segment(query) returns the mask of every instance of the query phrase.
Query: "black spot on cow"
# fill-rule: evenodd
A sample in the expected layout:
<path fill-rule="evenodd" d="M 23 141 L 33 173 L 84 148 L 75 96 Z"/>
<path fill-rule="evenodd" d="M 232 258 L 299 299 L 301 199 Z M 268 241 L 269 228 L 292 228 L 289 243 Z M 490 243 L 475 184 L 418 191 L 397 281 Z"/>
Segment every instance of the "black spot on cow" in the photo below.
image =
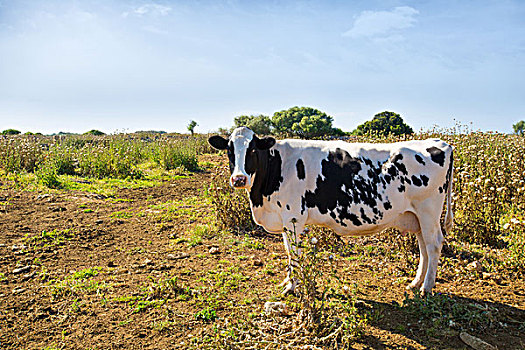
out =
<path fill-rule="evenodd" d="M 321 214 L 326 214 L 329 212 L 335 212 L 337 218 L 342 226 L 347 226 L 344 220 L 350 220 L 356 227 L 363 224 L 355 214 L 349 213 L 353 204 L 362 204 L 372 208 L 377 206 L 377 200 L 378 196 L 377 189 L 379 182 L 378 176 L 373 175 L 373 179 L 366 179 L 359 175 L 361 168 L 362 160 L 353 157 L 347 152 L 338 148 L 334 151 L 329 152 L 328 157 L 321 162 L 321 173 L 316 180 L 316 189 L 313 191 L 306 191 L 304 195 L 305 206 L 309 208 L 317 208 Z"/>
<path fill-rule="evenodd" d="M 412 178 L 412 182 L 414 185 L 419 187 L 422 186 L 422 182 L 420 178 L 419 178 L 414 175 L 412 175 L 411 180 Z"/>
<path fill-rule="evenodd" d="M 385 175 L 384 178 L 387 183 L 390 184 L 392 177 L 389 175 Z"/>
<path fill-rule="evenodd" d="M 362 159 L 367 166 L 372 167 L 373 167 L 373 163 L 370 159 L 366 158 L 362 158 Z"/>
<path fill-rule="evenodd" d="M 288 210 L 290 210 L 290 207 L 287 203 L 286 208 Z"/>
<path fill-rule="evenodd" d="M 355 226 L 361 226 L 362 224 L 362 223 L 359 219 L 355 214 L 350 213 L 349 216 L 349 218 Z M 341 220 L 341 225 L 344 226 L 348 226 L 343 222 Z"/>
<path fill-rule="evenodd" d="M 448 188 L 448 187 L 452 180 L 453 162 L 453 152 L 451 152 L 450 155 L 449 166 L 447 170 L 446 176 L 446 180 L 443 186 L 443 192 L 446 192 Z"/>
<path fill-rule="evenodd" d="M 390 176 L 392 177 L 396 177 L 398 174 L 399 173 L 396 167 L 394 166 L 390 166 L 387 171 Z"/>
<path fill-rule="evenodd" d="M 443 167 L 444 166 L 445 156 L 445 152 L 438 148 L 433 146 L 434 147 L 427 148 L 427 151 L 430 153 L 432 161 L 438 164 Z"/>
<path fill-rule="evenodd" d="M 281 208 L 282 206 L 280 202 L 281 201 L 277 201 L 277 205 Z"/>
<path fill-rule="evenodd" d="M 388 201 L 384 203 L 383 203 L 385 210 L 389 210 L 392 209 L 392 206 L 390 202 Z"/>
<path fill-rule="evenodd" d="M 401 154 L 397 154 L 392 158 L 392 162 L 395 163 L 401 161 L 403 159 L 403 155 Z"/>
<path fill-rule="evenodd" d="M 296 163 L 297 175 L 300 180 L 304 180 L 305 178 L 305 169 L 304 164 L 302 160 L 303 159 L 298 159 Z"/>
<path fill-rule="evenodd" d="M 425 175 L 421 175 L 420 177 L 423 183 L 423 186 L 428 186 L 429 178 Z"/>
<path fill-rule="evenodd" d="M 372 220 L 366 215 L 363 207 L 361 207 L 360 210 L 361 218 L 364 222 L 368 224 L 372 224 Z"/>
<path fill-rule="evenodd" d="M 416 161 L 423 165 L 425 165 L 425 162 L 422 157 L 418 154 L 416 154 L 415 157 Z"/>
<path fill-rule="evenodd" d="M 394 163 L 394 164 L 396 167 L 402 174 L 407 175 L 408 173 L 408 172 L 404 164 L 402 163 Z"/>
<path fill-rule="evenodd" d="M 391 163 L 403 174 L 407 175 L 408 173 L 406 168 L 404 164 L 401 162 L 403 158 L 403 155 L 401 154 L 397 154 L 391 158 Z M 396 175 L 392 175 L 393 177 Z"/>
<path fill-rule="evenodd" d="M 254 182 L 250 191 L 250 199 L 254 207 L 259 207 L 263 205 L 263 197 L 269 198 L 273 193 L 278 191 L 281 183 L 283 182 L 282 169 L 281 171 L 282 161 L 279 151 L 266 149 L 262 150 L 255 148 L 255 137 L 250 143 L 246 154 L 245 167 L 246 172 L 251 175 L 257 172 Z"/>
<path fill-rule="evenodd" d="M 407 177 L 404 178 L 404 179 L 407 184 L 411 185 L 412 184 L 411 180 Z"/>
<path fill-rule="evenodd" d="M 405 191 L 406 188 L 405 185 L 400 185 L 398 188 L 398 190 L 400 193 Z"/>

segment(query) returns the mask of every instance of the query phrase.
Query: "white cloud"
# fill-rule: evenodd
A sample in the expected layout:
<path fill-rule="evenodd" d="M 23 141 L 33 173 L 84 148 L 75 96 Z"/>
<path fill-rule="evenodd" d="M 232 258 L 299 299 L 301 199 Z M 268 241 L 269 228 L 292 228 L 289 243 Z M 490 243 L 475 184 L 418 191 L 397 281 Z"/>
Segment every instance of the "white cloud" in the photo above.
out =
<path fill-rule="evenodd" d="M 401 7 L 396 7 L 390 11 L 364 11 L 359 15 L 356 18 L 351 29 L 344 33 L 342 35 L 353 38 L 366 37 L 371 37 L 375 38 L 382 37 L 388 37 L 400 31 L 400 30 L 412 27 L 416 21 L 415 16 L 420 12 L 413 8 L 408 6 L 403 6 Z"/>
<path fill-rule="evenodd" d="M 148 15 L 155 16 L 166 16 L 171 12 L 172 8 L 167 6 L 152 3 L 150 4 L 146 4 L 135 8 L 130 12 L 126 12 L 122 13 L 122 17 L 127 17 L 131 14 L 140 17 Z"/>

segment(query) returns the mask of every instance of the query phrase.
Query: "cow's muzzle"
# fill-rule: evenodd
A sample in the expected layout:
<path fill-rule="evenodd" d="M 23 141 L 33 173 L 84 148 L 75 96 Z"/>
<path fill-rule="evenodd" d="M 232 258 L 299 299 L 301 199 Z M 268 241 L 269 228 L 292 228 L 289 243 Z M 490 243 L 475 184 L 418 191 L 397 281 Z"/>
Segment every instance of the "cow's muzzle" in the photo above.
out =
<path fill-rule="evenodd" d="M 237 188 L 245 188 L 247 187 L 248 179 L 246 176 L 242 175 L 235 175 L 237 176 L 232 176 L 230 180 L 232 187 Z"/>

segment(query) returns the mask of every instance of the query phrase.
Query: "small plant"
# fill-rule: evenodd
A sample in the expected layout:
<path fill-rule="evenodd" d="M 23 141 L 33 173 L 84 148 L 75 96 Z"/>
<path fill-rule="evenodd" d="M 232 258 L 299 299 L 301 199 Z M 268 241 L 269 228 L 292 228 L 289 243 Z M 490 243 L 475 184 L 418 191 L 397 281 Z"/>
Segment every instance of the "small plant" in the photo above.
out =
<path fill-rule="evenodd" d="M 189 124 L 187 126 L 187 130 L 190 131 L 192 136 L 194 135 L 194 130 L 197 125 L 198 127 L 198 123 L 196 121 L 192 120 L 191 120 Z"/>
<path fill-rule="evenodd" d="M 53 162 L 45 162 L 39 166 L 39 168 L 34 172 L 39 182 L 46 187 L 54 189 L 60 188 L 62 185 L 58 178 L 57 168 Z"/>
<path fill-rule="evenodd" d="M 225 230 L 230 230 L 236 232 L 243 232 L 253 230 L 257 226 L 253 220 L 251 211 L 246 193 L 243 191 L 235 191 L 229 185 L 229 171 L 224 167 L 217 169 L 212 178 L 211 184 L 207 192 L 207 196 L 216 216 L 216 222 L 218 229 Z"/>
<path fill-rule="evenodd" d="M 206 322 L 210 322 L 214 321 L 217 317 L 216 312 L 215 310 L 209 307 L 207 307 L 195 313 L 194 318 L 201 321 Z"/>
<path fill-rule="evenodd" d="M 128 211 L 117 211 L 110 214 L 110 217 L 120 219 L 129 219 L 129 218 L 133 217 L 133 213 L 132 213 Z"/>
<path fill-rule="evenodd" d="M 60 246 L 68 240 L 72 239 L 75 235 L 74 231 L 72 229 L 58 230 L 56 229 L 51 231 L 43 231 L 38 235 L 32 236 L 26 235 L 26 242 L 34 246 L 40 246 L 44 247 L 53 246 Z"/>
<path fill-rule="evenodd" d="M 335 273 L 334 254 L 321 250 L 320 242 L 315 232 L 307 229 L 298 235 L 294 232 L 287 232 L 288 238 L 292 245 L 292 259 L 296 261 L 298 266 L 293 269 L 293 276 L 299 281 L 298 286 L 300 299 L 299 303 L 301 307 L 300 315 L 308 332 L 315 335 L 313 342 L 320 345 L 339 348 L 340 344 L 345 348 L 350 346 L 354 340 L 361 336 L 367 323 L 366 317 L 359 314 L 355 305 L 355 296 L 338 300 L 333 297 L 335 290 L 341 282 Z M 326 263 L 328 263 L 329 272 L 325 276 Z"/>
<path fill-rule="evenodd" d="M 178 277 L 173 277 L 166 279 L 160 279 L 156 282 L 152 283 L 149 287 L 148 294 L 149 298 L 156 299 L 162 299 L 167 300 L 167 299 L 176 297 L 180 295 L 190 295 L 190 289 L 179 285 Z"/>
<path fill-rule="evenodd" d="M 98 267 L 95 267 L 77 271 L 63 279 L 58 281 L 56 279 L 49 282 L 51 288 L 51 293 L 53 297 L 65 297 L 71 295 L 78 295 L 86 293 L 93 293 L 98 294 L 108 289 L 112 286 L 104 282 L 94 281 L 93 278 L 98 275 L 102 268 Z"/>

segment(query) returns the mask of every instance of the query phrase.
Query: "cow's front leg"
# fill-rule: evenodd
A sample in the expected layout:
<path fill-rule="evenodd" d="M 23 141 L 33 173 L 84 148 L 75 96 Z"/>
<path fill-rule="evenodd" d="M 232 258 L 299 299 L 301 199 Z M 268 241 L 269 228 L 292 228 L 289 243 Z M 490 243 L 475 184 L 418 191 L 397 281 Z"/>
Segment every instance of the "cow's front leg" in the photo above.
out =
<path fill-rule="evenodd" d="M 287 252 L 288 258 L 287 277 L 283 280 L 279 286 L 283 287 L 282 294 L 294 293 L 296 287 L 298 283 L 296 278 L 293 277 L 293 269 L 299 267 L 298 263 L 301 253 L 299 233 L 304 231 L 304 225 L 299 226 L 294 222 L 291 229 L 286 229 L 282 232 L 285 248 Z"/>

